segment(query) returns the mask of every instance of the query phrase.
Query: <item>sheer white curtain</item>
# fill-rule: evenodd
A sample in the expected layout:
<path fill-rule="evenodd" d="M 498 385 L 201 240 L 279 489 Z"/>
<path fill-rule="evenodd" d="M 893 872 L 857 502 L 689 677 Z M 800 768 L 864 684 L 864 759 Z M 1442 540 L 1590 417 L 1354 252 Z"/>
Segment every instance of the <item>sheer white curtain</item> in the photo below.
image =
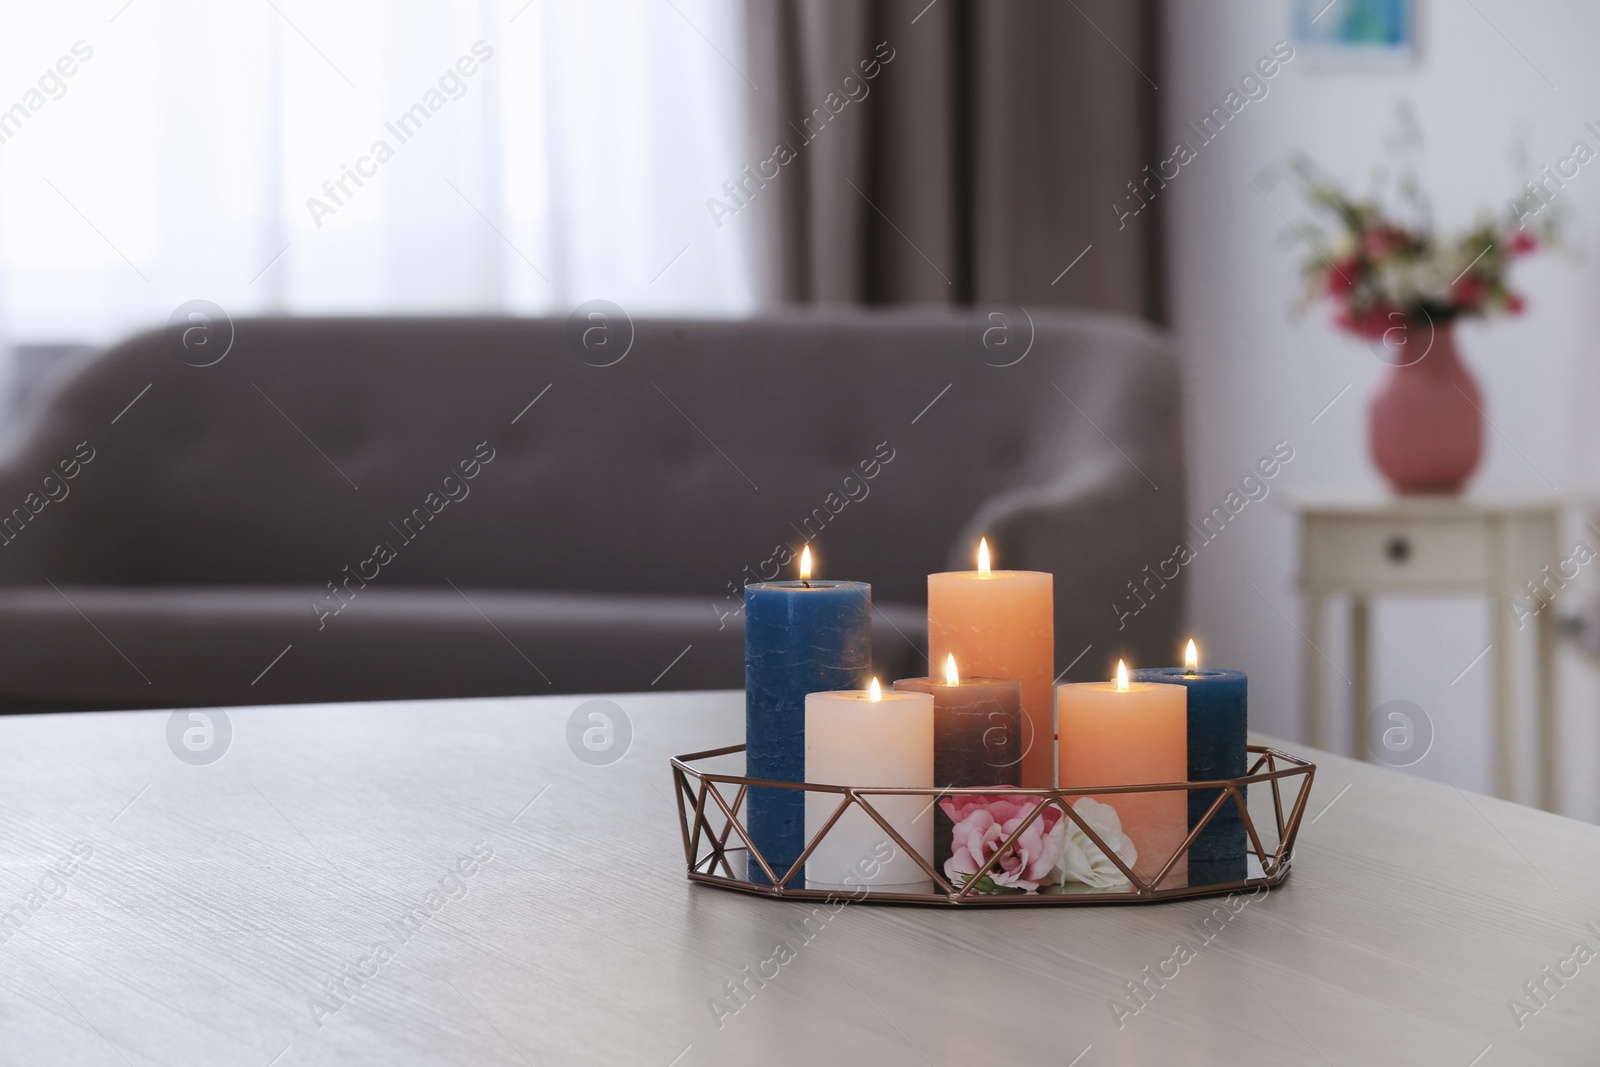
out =
<path fill-rule="evenodd" d="M 120 0 L 60 5 L 8 0 L 0 5 L 0 228 L 0 337 L 6 344 L 111 340 L 158 323 L 186 299 L 209 298 L 232 314 L 491 312 L 564 314 L 581 301 L 603 296 L 633 313 L 740 313 L 754 300 L 741 228 L 711 226 L 705 203 L 746 160 L 742 134 L 751 86 L 740 73 L 742 30 L 739 0 Z"/>

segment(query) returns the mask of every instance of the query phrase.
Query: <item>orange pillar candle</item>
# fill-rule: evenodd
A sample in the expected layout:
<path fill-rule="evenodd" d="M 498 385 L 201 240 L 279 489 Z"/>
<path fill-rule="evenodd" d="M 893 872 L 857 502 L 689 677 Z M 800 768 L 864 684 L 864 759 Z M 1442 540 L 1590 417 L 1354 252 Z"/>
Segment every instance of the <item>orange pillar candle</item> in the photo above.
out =
<path fill-rule="evenodd" d="M 1058 687 L 1060 785 L 1061 789 L 1187 782 L 1187 690 L 1183 685 L 1128 681 L 1125 665 L 1119 660 L 1115 681 L 1065 684 Z M 1188 833 L 1187 792 L 1175 790 L 1162 792 L 1104 794 L 1094 798 L 1116 809 L 1123 831 L 1137 849 L 1134 871 L 1148 883 L 1179 849 Z M 1187 855 L 1183 856 L 1157 888 L 1181 887 L 1187 884 Z"/>
<path fill-rule="evenodd" d="M 1054 678 L 1053 575 L 1041 571 L 991 571 L 986 541 L 980 541 L 977 571 L 935 573 L 928 576 L 929 662 L 941 665 L 952 653 L 964 672 L 979 676 L 1014 679 L 1020 683 L 1023 715 L 1021 782 L 1022 787 L 1050 788 L 1055 784 L 1052 684 Z"/>

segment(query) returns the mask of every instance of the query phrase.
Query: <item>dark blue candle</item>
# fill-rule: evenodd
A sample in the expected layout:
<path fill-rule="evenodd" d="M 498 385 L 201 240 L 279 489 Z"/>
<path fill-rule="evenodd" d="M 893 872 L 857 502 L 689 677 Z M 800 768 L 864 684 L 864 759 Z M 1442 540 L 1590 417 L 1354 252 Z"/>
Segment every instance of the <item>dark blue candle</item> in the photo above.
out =
<path fill-rule="evenodd" d="M 1242 671 L 1172 667 L 1139 669 L 1131 673 L 1136 681 L 1182 684 L 1188 688 L 1187 710 L 1188 780 L 1193 781 L 1243 777 L 1247 769 L 1247 675 Z M 1246 832 L 1236 804 L 1227 800 L 1189 849 L 1188 884 L 1203 885 L 1244 880 L 1246 873 Z M 1222 790 L 1189 790 L 1188 815 L 1190 831 L 1198 824 Z"/>
<path fill-rule="evenodd" d="M 781 781 L 804 781 L 805 764 L 805 698 L 807 693 L 865 688 L 871 668 L 871 585 L 854 582 L 804 580 L 750 584 L 744 590 L 746 637 L 746 776 Z M 780 880 L 805 848 L 805 792 L 752 787 L 746 799 L 746 825 L 757 847 Z M 752 881 L 765 881 L 758 864 L 750 862 L 747 875 Z"/>

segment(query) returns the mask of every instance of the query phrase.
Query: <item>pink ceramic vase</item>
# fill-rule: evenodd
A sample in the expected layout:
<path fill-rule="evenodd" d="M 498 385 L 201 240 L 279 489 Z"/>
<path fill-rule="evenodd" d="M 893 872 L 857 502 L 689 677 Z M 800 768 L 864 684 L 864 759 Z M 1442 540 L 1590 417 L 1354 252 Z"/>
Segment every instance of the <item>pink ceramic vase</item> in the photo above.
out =
<path fill-rule="evenodd" d="M 1394 365 L 1380 391 L 1374 396 L 1370 410 L 1370 446 L 1373 461 L 1396 492 L 1403 494 L 1458 494 L 1479 465 L 1482 455 L 1483 433 L 1482 399 L 1477 383 L 1462 363 L 1452 327 L 1444 325 L 1430 331 L 1434 339 L 1423 357 L 1408 365 Z"/>

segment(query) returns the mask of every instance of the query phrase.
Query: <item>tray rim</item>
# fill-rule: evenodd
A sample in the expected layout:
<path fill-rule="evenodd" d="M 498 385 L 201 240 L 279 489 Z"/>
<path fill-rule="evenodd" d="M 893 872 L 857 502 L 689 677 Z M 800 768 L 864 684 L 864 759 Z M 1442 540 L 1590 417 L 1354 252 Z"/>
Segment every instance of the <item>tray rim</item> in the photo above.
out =
<path fill-rule="evenodd" d="M 755 778 L 700 769 L 695 763 L 746 751 L 743 743 L 670 757 L 689 881 L 730 891 L 777 899 L 931 907 L 1106 906 L 1153 903 L 1227 895 L 1245 890 L 1272 889 L 1286 882 L 1292 867 L 1293 849 L 1315 778 L 1316 765 L 1307 759 L 1268 745 L 1246 745 L 1254 759 L 1249 773 L 1238 778 L 1116 786 L 1060 787 L 909 787 L 836 785 Z M 1088 825 L 1079 826 L 1131 880 L 1128 892 L 981 894 L 972 883 L 958 888 L 932 869 L 862 798 L 877 796 L 1032 796 L 1057 800 L 1066 813 L 1075 797 L 1135 792 L 1143 793 L 1214 788 L 1220 794 L 1178 850 L 1148 886 L 1128 869 Z M 932 875 L 930 892 L 878 892 L 870 888 L 808 888 L 786 884 L 802 873 L 806 858 L 851 803 L 859 805 Z M 781 878 L 753 848 L 737 813 L 750 787 L 834 793 L 847 799 Z M 1256 857 L 1264 874 L 1224 883 L 1156 888 L 1216 812 L 1231 798 L 1238 808 L 1247 831 L 1246 857 Z M 1270 786 L 1279 844 L 1270 855 L 1260 841 L 1242 794 L 1252 784 Z M 733 877 L 728 855 L 739 852 L 755 857 L 776 884 Z M 1291 776 L 1305 778 L 1286 818 L 1280 782 Z M 705 819 L 707 797 L 714 797 L 727 821 L 719 836 Z M 1045 808 L 1043 802 L 1000 848 L 1008 847 Z M 731 809 L 717 785 L 739 786 Z M 711 851 L 700 857 L 702 830 L 711 841 Z M 735 829 L 745 845 L 727 845 Z M 714 873 L 719 862 L 729 874 Z M 700 782 L 698 791 L 689 784 L 691 779 Z"/>

